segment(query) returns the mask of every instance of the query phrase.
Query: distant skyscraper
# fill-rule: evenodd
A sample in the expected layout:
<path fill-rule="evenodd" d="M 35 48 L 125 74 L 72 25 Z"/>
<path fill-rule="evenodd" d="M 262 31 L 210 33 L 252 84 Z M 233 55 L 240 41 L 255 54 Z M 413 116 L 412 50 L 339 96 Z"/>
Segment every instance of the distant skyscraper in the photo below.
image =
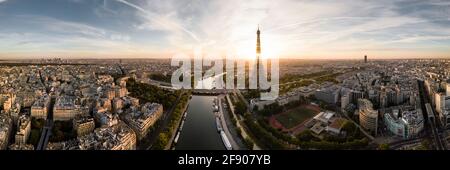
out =
<path fill-rule="evenodd" d="M 367 57 L 367 55 L 365 55 L 364 58 L 364 62 L 367 63 L 368 62 Z"/>

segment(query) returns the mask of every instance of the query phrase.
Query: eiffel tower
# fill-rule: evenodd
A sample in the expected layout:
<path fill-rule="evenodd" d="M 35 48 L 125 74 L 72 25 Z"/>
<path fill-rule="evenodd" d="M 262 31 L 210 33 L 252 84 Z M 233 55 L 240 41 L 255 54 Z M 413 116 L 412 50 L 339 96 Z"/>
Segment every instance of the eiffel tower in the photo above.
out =
<path fill-rule="evenodd" d="M 260 33 L 259 26 L 258 24 L 257 35 L 257 39 L 256 50 L 257 64 L 256 62 L 257 66 L 256 70 L 257 72 L 257 88 L 259 91 L 260 87 L 259 76 L 260 76 L 259 74 L 260 60 L 261 51 L 260 42 Z"/>

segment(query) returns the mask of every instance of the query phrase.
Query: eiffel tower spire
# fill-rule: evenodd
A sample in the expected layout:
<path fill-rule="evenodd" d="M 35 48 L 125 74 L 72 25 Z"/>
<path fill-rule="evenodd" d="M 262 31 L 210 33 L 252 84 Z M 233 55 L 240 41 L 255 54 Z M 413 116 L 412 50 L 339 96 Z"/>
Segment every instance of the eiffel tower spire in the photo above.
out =
<path fill-rule="evenodd" d="M 259 91 L 260 86 L 259 77 L 260 77 L 259 73 L 260 65 L 260 57 L 261 53 L 260 40 L 260 32 L 259 25 L 258 23 L 257 36 L 256 53 L 257 57 L 256 55 L 257 59 L 256 57 L 257 61 L 256 63 L 257 69 L 256 67 L 257 75 L 257 88 Z"/>
<path fill-rule="evenodd" d="M 261 53 L 260 40 L 260 33 L 259 26 L 258 24 L 257 35 L 257 42 L 256 49 L 256 53 L 258 56 L 258 58 Z"/>

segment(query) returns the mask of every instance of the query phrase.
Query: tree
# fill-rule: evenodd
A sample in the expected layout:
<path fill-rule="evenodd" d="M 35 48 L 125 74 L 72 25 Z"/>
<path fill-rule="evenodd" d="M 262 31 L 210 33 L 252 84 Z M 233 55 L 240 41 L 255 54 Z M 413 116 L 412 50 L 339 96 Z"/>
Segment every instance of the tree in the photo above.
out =
<path fill-rule="evenodd" d="M 345 111 L 345 114 L 351 119 L 353 119 L 354 115 L 354 113 L 350 111 Z"/>
<path fill-rule="evenodd" d="M 299 103 L 302 104 L 308 104 L 309 103 L 309 99 L 305 98 L 307 97 L 301 96 L 299 98 Z"/>
<path fill-rule="evenodd" d="M 133 79 L 128 79 L 127 83 L 127 87 L 128 91 L 132 94 L 130 96 L 140 99 L 143 103 L 148 102 L 153 102 L 160 103 L 162 104 L 164 108 L 170 108 L 173 104 L 173 100 L 174 102 L 179 93 L 179 91 L 174 92 L 160 88 L 156 86 L 137 82 Z"/>
<path fill-rule="evenodd" d="M 159 134 L 158 137 L 157 142 L 156 140 L 154 147 L 153 145 L 153 149 L 159 150 L 163 150 L 167 144 L 169 140 L 169 139 L 168 135 L 169 136 L 166 132 L 163 132 Z"/>
<path fill-rule="evenodd" d="M 244 142 L 245 144 L 248 149 L 251 150 L 253 149 L 254 143 L 250 140 L 252 139 L 246 138 L 245 137 Z"/>
<path fill-rule="evenodd" d="M 303 131 L 297 135 L 297 139 L 302 142 L 310 141 L 314 139 L 314 135 L 313 137 L 311 130 L 307 129 Z"/>
<path fill-rule="evenodd" d="M 248 127 L 252 134 L 253 132 L 254 136 L 257 136 L 259 141 L 264 141 L 263 145 L 269 149 L 281 150 L 286 148 L 283 142 L 278 139 L 279 138 L 274 137 L 271 133 L 267 131 L 257 123 L 257 121 L 253 119 L 250 113 L 245 113 L 244 116 L 245 117 L 244 122 Z"/>
<path fill-rule="evenodd" d="M 242 131 L 240 128 L 236 128 L 237 134 L 240 136 L 242 136 L 242 133 L 241 135 Z"/>
<path fill-rule="evenodd" d="M 235 106 L 235 110 L 237 114 L 239 114 L 243 115 L 246 111 L 246 109 L 247 109 L 245 104 L 242 102 L 240 101 L 236 103 Z"/>
<path fill-rule="evenodd" d="M 237 123 L 236 119 L 232 118 L 231 120 L 233 125 L 236 126 L 237 124 Z"/>
<path fill-rule="evenodd" d="M 426 139 L 421 142 L 421 146 L 420 149 L 423 150 L 428 150 L 430 147 L 430 141 L 427 139 Z"/>
<path fill-rule="evenodd" d="M 283 107 L 281 106 L 277 103 L 271 103 L 273 104 L 266 105 L 263 110 L 259 111 L 260 114 L 266 116 L 271 116 L 271 115 L 279 113 L 283 111 Z"/>
<path fill-rule="evenodd" d="M 37 129 L 32 129 L 30 133 L 29 142 L 31 144 L 35 146 L 38 144 L 40 136 L 40 131 Z"/>
<path fill-rule="evenodd" d="M 60 131 L 61 130 L 56 130 L 54 134 L 53 133 L 50 139 L 50 141 L 55 142 L 59 142 L 64 141 L 64 132 Z"/>
<path fill-rule="evenodd" d="M 385 143 L 381 144 L 378 146 L 379 151 L 380 150 L 389 150 L 390 149 L 389 144 Z"/>
<path fill-rule="evenodd" d="M 347 121 L 343 124 L 342 129 L 343 130 L 346 132 L 347 132 L 348 135 L 353 135 L 357 129 L 356 125 L 354 124 L 350 121 Z"/>
<path fill-rule="evenodd" d="M 172 75 L 164 75 L 160 73 L 155 73 L 148 76 L 151 79 L 159 81 L 166 82 L 170 83 Z"/>
<path fill-rule="evenodd" d="M 40 119 L 32 118 L 31 127 L 33 129 L 40 129 L 44 126 L 45 122 L 45 121 L 44 119 Z"/>

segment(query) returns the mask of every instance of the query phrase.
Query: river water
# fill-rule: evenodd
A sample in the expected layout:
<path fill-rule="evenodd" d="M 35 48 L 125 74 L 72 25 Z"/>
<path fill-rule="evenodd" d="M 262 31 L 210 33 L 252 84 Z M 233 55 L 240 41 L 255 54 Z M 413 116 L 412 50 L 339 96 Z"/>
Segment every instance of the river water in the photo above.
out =
<path fill-rule="evenodd" d="M 185 121 L 177 143 L 175 147 L 176 150 L 225 150 L 225 148 L 220 136 L 220 135 L 217 131 L 215 120 L 215 116 L 213 112 L 213 101 L 216 96 L 197 96 L 193 95 L 189 102 L 189 106 L 187 110 L 187 116 Z"/>

